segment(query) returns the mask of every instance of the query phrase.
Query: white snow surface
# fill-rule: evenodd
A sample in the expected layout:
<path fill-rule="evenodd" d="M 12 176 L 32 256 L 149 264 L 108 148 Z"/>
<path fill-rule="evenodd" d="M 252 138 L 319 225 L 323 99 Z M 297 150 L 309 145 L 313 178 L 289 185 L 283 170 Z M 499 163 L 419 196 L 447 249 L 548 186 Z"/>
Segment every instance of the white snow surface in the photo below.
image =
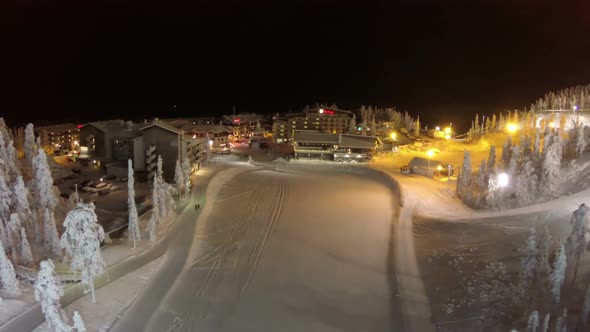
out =
<path fill-rule="evenodd" d="M 161 293 L 164 285 L 157 276 L 138 297 L 125 316 L 113 327 L 113 331 L 338 331 L 391 331 L 394 312 L 390 298 L 396 295 L 390 284 L 394 277 L 389 269 L 391 224 L 397 204 L 389 189 L 375 182 L 344 174 L 315 176 L 280 173 L 249 166 L 240 166 L 248 171 L 231 176 L 237 178 L 222 186 L 223 181 L 212 181 L 207 191 L 207 204 L 196 221 L 194 212 L 185 210 L 167 256 L 161 278 L 172 278 L 172 286 L 155 300 L 153 291 Z M 168 276 L 169 266 L 183 265 L 178 274 Z M 191 250 L 184 254 L 181 247 L 192 243 Z M 196 222 L 196 229 L 189 233 L 190 225 Z M 157 300 L 156 304 L 145 303 Z"/>

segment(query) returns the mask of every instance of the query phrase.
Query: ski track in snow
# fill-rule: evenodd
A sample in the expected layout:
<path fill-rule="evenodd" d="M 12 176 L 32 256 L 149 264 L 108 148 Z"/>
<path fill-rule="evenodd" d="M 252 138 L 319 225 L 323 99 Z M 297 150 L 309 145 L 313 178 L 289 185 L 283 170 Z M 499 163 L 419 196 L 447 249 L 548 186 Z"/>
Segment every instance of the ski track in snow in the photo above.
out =
<path fill-rule="evenodd" d="M 232 226 L 225 239 L 218 249 L 219 251 L 202 284 L 198 289 L 196 293 L 197 296 L 202 296 L 209 289 L 211 281 L 216 275 L 225 262 L 229 260 L 231 255 L 234 251 L 234 235 L 236 234 L 236 230 L 246 223 L 255 215 L 256 211 L 260 209 L 261 204 L 266 197 L 265 193 L 269 191 L 268 186 L 261 186 L 253 195 L 249 196 L 254 198 L 245 199 L 241 207 L 240 212 L 236 221 Z"/>

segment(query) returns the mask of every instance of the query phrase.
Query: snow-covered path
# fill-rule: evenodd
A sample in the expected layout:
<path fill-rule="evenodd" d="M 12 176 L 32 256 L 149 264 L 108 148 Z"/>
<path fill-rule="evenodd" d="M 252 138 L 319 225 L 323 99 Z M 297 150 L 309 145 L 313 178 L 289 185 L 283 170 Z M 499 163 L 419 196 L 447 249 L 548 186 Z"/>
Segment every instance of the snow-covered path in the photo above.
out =
<path fill-rule="evenodd" d="M 168 262 L 114 328 L 113 331 L 396 331 L 402 319 L 396 315 L 395 298 L 397 286 L 393 284 L 395 277 L 391 268 L 391 222 L 398 213 L 389 189 L 374 182 L 350 175 L 304 176 L 269 171 L 253 170 L 239 175 L 221 189 L 215 202 L 210 200 L 196 224 L 183 222 L 171 239 L 171 248 L 167 255 Z"/>

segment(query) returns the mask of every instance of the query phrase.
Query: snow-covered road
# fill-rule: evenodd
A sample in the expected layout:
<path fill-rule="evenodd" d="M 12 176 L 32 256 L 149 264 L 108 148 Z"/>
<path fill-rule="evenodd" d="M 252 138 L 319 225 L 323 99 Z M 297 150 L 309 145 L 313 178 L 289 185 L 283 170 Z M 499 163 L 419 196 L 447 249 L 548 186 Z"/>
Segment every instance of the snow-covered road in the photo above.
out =
<path fill-rule="evenodd" d="M 197 221 L 195 212 L 185 213 L 170 241 L 170 247 L 163 267 L 114 327 L 112 331 L 398 331 L 401 322 L 396 305 L 397 287 L 392 265 L 391 225 L 398 205 L 387 187 L 353 175 L 337 174 L 328 176 L 298 175 L 251 168 L 249 171 L 238 175 L 222 188 L 215 199 L 210 199 Z"/>

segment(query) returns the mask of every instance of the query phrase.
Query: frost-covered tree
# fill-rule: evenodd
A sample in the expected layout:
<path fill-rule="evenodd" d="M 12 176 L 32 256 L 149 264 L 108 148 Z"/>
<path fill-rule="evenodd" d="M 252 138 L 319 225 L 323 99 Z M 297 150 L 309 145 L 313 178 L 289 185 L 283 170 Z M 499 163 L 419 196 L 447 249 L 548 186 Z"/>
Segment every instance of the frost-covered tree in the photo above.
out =
<path fill-rule="evenodd" d="M 37 149 L 35 137 L 33 124 L 29 123 L 25 128 L 24 147 L 25 164 L 29 169 L 32 165 L 33 157 L 35 156 Z"/>
<path fill-rule="evenodd" d="M 538 311 L 535 310 L 530 314 L 527 325 L 527 331 L 534 332 L 536 332 L 539 325 L 539 315 Z"/>
<path fill-rule="evenodd" d="M 503 146 L 501 157 L 503 167 L 508 168 L 510 162 L 512 150 L 512 137 L 508 136 Z"/>
<path fill-rule="evenodd" d="M 45 208 L 43 217 L 44 227 L 44 249 L 56 255 L 58 255 L 60 251 L 59 237 L 56 226 L 54 212 L 50 208 Z"/>
<path fill-rule="evenodd" d="M 2 286 L 2 290 L 8 294 L 14 296 L 18 296 L 22 293 L 19 287 L 19 282 L 16 277 L 16 275 L 13 264 L 11 263 L 6 254 L 3 243 L 0 243 L 0 279 Z"/>
<path fill-rule="evenodd" d="M 25 185 L 21 175 L 19 175 L 14 183 L 12 191 L 13 204 L 13 210 L 18 214 L 22 221 L 24 221 L 25 225 L 33 225 L 37 226 L 36 220 L 33 221 L 34 217 L 29 201 L 29 197 L 30 195 L 28 189 Z"/>
<path fill-rule="evenodd" d="M 10 208 L 12 200 L 12 194 L 7 185 L 4 175 L 0 171 L 0 218 L 7 220 L 10 218 L 11 211 Z"/>
<path fill-rule="evenodd" d="M 152 210 L 151 217 L 149 221 L 148 226 L 149 237 L 150 241 L 155 241 L 156 237 L 156 229 L 158 222 L 159 224 L 160 211 L 158 193 L 158 183 L 157 178 L 154 178 L 154 182 L 152 194 Z"/>
<path fill-rule="evenodd" d="M 531 227 L 529 231 L 529 236 L 522 251 L 523 255 L 521 258 L 521 269 L 518 288 L 518 295 L 521 300 L 526 296 L 533 281 L 537 267 L 537 261 L 538 251 L 536 241 L 536 231 L 534 227 Z"/>
<path fill-rule="evenodd" d="M 496 152 L 496 149 L 494 145 L 493 144 L 490 148 L 487 165 L 487 174 L 491 176 L 491 175 L 495 173 Z"/>
<path fill-rule="evenodd" d="M 191 170 L 190 162 L 188 157 L 184 157 L 182 161 L 182 167 L 183 179 L 187 184 L 190 180 Z M 190 194 L 190 187 L 189 189 L 187 185 L 186 187 L 185 193 L 188 197 Z"/>
<path fill-rule="evenodd" d="M 83 320 L 81 316 L 78 311 L 75 311 L 73 317 L 74 330 L 76 330 L 76 332 L 85 332 L 87 331 Z"/>
<path fill-rule="evenodd" d="M 1 131 L 0 132 L 0 169 L 6 174 L 8 174 L 8 162 L 7 164 L 8 159 L 8 155 L 7 151 L 4 137 Z"/>
<path fill-rule="evenodd" d="M 156 177 L 160 180 L 158 181 L 163 181 L 163 161 L 161 155 L 158 155 L 157 162 L 156 173 Z"/>
<path fill-rule="evenodd" d="M 541 144 L 540 133 L 538 129 L 536 129 L 534 142 L 533 143 L 533 149 L 532 153 L 535 155 L 539 155 L 540 153 L 540 146 Z"/>
<path fill-rule="evenodd" d="M 553 299 L 555 304 L 560 304 L 560 298 L 561 288 L 565 280 L 566 271 L 567 267 L 567 261 L 564 246 L 560 244 L 559 250 L 556 257 L 557 257 L 554 270 L 551 276 L 552 289 Z"/>
<path fill-rule="evenodd" d="M 469 151 L 464 151 L 464 158 L 462 166 L 461 171 L 457 180 L 457 194 L 462 198 L 467 201 L 471 201 L 471 177 L 472 169 L 471 164 L 470 155 Z"/>
<path fill-rule="evenodd" d="M 41 262 L 40 267 L 34 287 L 34 294 L 35 298 L 40 305 L 43 313 L 50 329 L 56 332 L 71 332 L 72 330 L 70 326 L 64 321 L 65 314 L 61 308 L 60 300 L 63 295 L 63 290 L 59 278 L 55 272 L 55 267 L 51 259 Z"/>
<path fill-rule="evenodd" d="M 22 260 L 22 264 L 26 266 L 32 266 L 33 264 L 33 257 L 30 245 L 27 236 L 26 232 L 24 227 L 20 227 L 20 240 L 21 238 L 20 247 L 20 255 Z"/>
<path fill-rule="evenodd" d="M 11 180 L 15 180 L 17 176 L 21 175 L 21 172 L 19 168 L 17 153 L 14 145 L 14 141 L 10 140 L 7 145 L 7 166 L 9 175 L 11 179 Z"/>
<path fill-rule="evenodd" d="M 132 243 L 134 250 L 136 247 L 136 241 L 139 241 L 141 237 L 140 234 L 138 220 L 138 214 L 135 202 L 134 177 L 134 173 L 131 158 L 128 161 L 128 214 L 129 218 L 128 223 L 128 229 L 129 239 Z"/>
<path fill-rule="evenodd" d="M 33 191 L 37 201 L 37 205 L 42 209 L 48 208 L 52 210 L 57 206 L 57 198 L 53 186 L 53 180 L 50 168 L 47 161 L 46 153 L 40 148 L 33 160 L 34 170 L 34 176 L 33 180 L 34 186 Z"/>
<path fill-rule="evenodd" d="M 538 247 L 539 255 L 537 261 L 537 274 L 544 279 L 548 280 L 552 271 L 550 263 L 550 255 L 552 251 L 552 238 L 549 230 L 546 225 L 543 232 L 540 237 L 538 241 Z"/>
<path fill-rule="evenodd" d="M 70 210 L 76 207 L 80 202 L 80 198 L 77 190 L 77 186 L 76 185 L 76 190 L 70 194 L 69 198 L 68 196 L 67 206 L 68 210 Z"/>
<path fill-rule="evenodd" d="M 372 136 L 377 136 L 377 128 L 375 119 L 375 115 L 373 115 L 371 119 L 370 125 L 371 133 Z"/>
<path fill-rule="evenodd" d="M 520 204 L 527 204 L 535 201 L 537 197 L 538 179 L 536 174 L 536 170 L 530 157 L 527 156 L 523 158 L 522 163 L 517 173 L 516 180 L 516 197 Z"/>
<path fill-rule="evenodd" d="M 4 119 L 5 118 L 0 117 L 0 132 L 1 132 L 3 137 L 7 140 L 11 139 L 10 138 L 10 135 L 8 129 L 8 128 Z"/>
<path fill-rule="evenodd" d="M 352 118 L 350 119 L 349 124 L 348 133 L 351 134 L 356 134 L 356 116 L 353 114 Z"/>
<path fill-rule="evenodd" d="M 486 165 L 486 161 L 482 159 L 477 177 L 477 182 L 478 190 L 481 191 L 485 191 L 487 188 L 487 180 Z"/>
<path fill-rule="evenodd" d="M 578 157 L 582 155 L 586 149 L 587 143 L 584 132 L 584 125 L 580 122 L 576 128 L 575 128 L 577 132 L 575 138 L 574 144 L 575 148 L 575 155 Z"/>
<path fill-rule="evenodd" d="M 555 332 L 567 332 L 567 317 L 568 313 L 567 308 L 564 308 L 562 316 L 558 317 L 555 327 Z"/>
<path fill-rule="evenodd" d="M 420 135 L 420 130 L 421 126 L 419 116 L 418 116 L 415 123 L 415 133 L 414 133 L 416 137 L 419 137 Z"/>
<path fill-rule="evenodd" d="M 6 248 L 12 250 L 12 258 L 14 263 L 18 263 L 18 251 L 17 249 L 20 242 L 20 236 L 21 222 L 19 217 L 17 213 L 12 213 L 6 227 L 7 235 L 7 243 Z"/>
<path fill-rule="evenodd" d="M 543 328 L 542 327 L 542 332 L 549 332 L 550 317 L 550 313 L 547 313 L 544 319 Z"/>
<path fill-rule="evenodd" d="M 363 118 L 362 126 L 361 131 L 361 135 L 363 136 L 367 136 L 367 129 L 366 131 L 367 126 L 367 122 L 365 118 Z"/>
<path fill-rule="evenodd" d="M 551 141 L 550 145 L 543 151 L 540 176 L 540 193 L 542 197 L 548 197 L 557 195 L 559 191 L 561 182 L 561 167 L 562 147 L 560 137 L 554 137 Z"/>
<path fill-rule="evenodd" d="M 181 165 L 180 160 L 177 159 L 175 169 L 175 173 L 174 180 L 178 190 L 179 194 L 182 193 L 185 186 L 185 181 L 184 176 Z"/>
<path fill-rule="evenodd" d="M 64 221 L 64 227 L 65 229 L 60 242 L 60 247 L 65 250 L 65 254 L 71 258 L 70 268 L 81 273 L 82 284 L 86 286 L 85 292 L 91 291 L 92 296 L 92 301 L 96 302 L 93 278 L 103 273 L 105 268 L 105 263 L 101 254 L 100 243 L 104 240 L 105 236 L 102 226 L 98 223 L 94 205 L 93 203 L 84 204 L 80 203 L 77 207 L 68 212 Z"/>
<path fill-rule="evenodd" d="M 520 150 L 518 146 L 514 145 L 511 150 L 512 150 L 510 154 L 510 160 L 508 166 L 508 170 L 507 170 L 510 175 L 510 176 L 515 177 L 517 173 L 518 166 L 520 155 Z"/>
<path fill-rule="evenodd" d="M 572 230 L 565 243 L 566 255 L 570 257 L 575 256 L 576 261 L 573 280 L 575 281 L 576 277 L 580 258 L 587 246 L 587 242 L 585 237 L 587 232 L 586 226 L 590 217 L 590 208 L 585 204 L 581 204 L 577 210 L 573 212 L 571 220 Z"/>

